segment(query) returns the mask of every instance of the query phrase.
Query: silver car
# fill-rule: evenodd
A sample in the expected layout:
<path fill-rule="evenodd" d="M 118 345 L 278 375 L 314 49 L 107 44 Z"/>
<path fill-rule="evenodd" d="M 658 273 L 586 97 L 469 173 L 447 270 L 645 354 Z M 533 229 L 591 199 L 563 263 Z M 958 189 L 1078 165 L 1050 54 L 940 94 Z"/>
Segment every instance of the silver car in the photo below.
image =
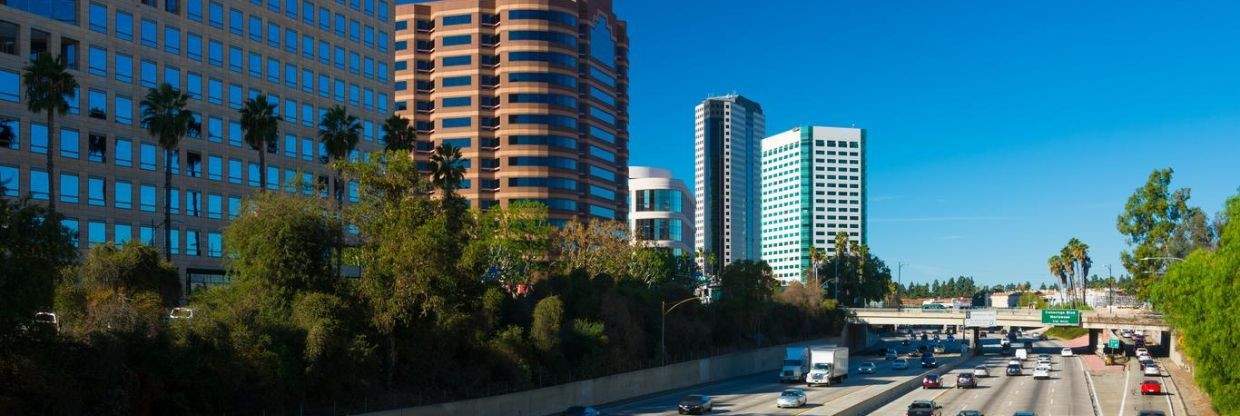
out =
<path fill-rule="evenodd" d="M 990 377 L 989 371 L 987 366 L 983 365 L 978 365 L 972 370 L 972 374 L 976 377 Z"/>
<path fill-rule="evenodd" d="M 801 389 L 793 388 L 784 390 L 777 399 L 777 407 L 782 408 L 794 408 L 803 406 L 806 404 L 807 398 L 806 393 Z"/>
<path fill-rule="evenodd" d="M 874 374 L 876 371 L 876 366 L 874 362 L 865 362 L 858 367 L 858 372 L 862 374 Z"/>

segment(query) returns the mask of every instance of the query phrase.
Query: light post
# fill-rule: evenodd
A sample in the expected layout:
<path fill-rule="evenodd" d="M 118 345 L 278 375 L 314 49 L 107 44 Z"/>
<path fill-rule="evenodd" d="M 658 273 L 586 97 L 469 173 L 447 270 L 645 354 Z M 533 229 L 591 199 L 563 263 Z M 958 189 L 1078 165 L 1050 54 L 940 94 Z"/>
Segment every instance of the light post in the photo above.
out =
<path fill-rule="evenodd" d="M 701 299 L 695 296 L 679 300 L 670 307 L 667 307 L 667 301 L 661 301 L 660 345 L 660 356 L 662 365 L 666 365 L 665 329 L 666 323 L 666 316 L 677 307 L 688 302 Z"/>

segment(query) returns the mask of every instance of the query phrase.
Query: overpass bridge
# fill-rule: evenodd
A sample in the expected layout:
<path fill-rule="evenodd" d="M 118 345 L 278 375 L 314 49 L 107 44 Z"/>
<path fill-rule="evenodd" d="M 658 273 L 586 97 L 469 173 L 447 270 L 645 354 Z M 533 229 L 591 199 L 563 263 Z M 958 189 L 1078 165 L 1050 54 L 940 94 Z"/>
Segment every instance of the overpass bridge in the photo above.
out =
<path fill-rule="evenodd" d="M 1094 351 L 1102 334 L 1125 329 L 1147 331 L 1160 334 L 1160 345 L 1168 349 L 1167 354 L 1175 354 L 1171 328 L 1160 315 L 1141 311 L 1123 310 L 1113 312 L 1103 311 L 1079 311 L 1079 324 L 1069 325 L 1045 323 L 1042 318 L 1042 310 L 1021 308 L 971 309 L 975 311 L 983 310 L 995 312 L 995 326 L 1010 328 L 1036 328 L 1054 326 L 1077 326 L 1089 330 L 1089 351 Z M 849 308 L 848 323 L 858 325 L 936 325 L 964 327 L 966 315 L 966 310 L 925 310 L 918 308 Z M 974 348 L 978 347 L 977 340 L 978 327 L 973 329 Z"/>

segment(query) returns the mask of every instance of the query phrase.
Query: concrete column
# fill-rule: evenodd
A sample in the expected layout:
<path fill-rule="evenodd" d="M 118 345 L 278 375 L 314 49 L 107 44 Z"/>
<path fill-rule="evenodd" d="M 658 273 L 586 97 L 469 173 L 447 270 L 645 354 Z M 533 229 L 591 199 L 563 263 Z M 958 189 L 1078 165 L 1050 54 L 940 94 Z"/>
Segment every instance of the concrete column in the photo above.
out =
<path fill-rule="evenodd" d="M 981 355 L 982 346 L 979 335 L 980 331 L 979 328 L 972 328 L 971 333 L 972 338 L 969 342 L 971 346 L 971 351 L 973 355 Z"/>
<path fill-rule="evenodd" d="M 1097 349 L 1097 347 L 1102 330 L 1098 329 L 1088 329 L 1089 333 L 1088 341 L 1089 341 L 1087 354 L 1094 354 Z"/>

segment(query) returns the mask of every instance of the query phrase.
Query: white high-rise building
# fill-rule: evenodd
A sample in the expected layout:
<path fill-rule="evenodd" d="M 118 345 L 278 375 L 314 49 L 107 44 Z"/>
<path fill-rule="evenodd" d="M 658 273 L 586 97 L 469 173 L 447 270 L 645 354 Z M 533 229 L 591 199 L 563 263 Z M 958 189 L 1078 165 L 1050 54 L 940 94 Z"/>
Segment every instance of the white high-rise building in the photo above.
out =
<path fill-rule="evenodd" d="M 681 180 L 673 178 L 671 172 L 665 169 L 637 166 L 630 166 L 628 170 L 629 208 L 628 219 L 630 232 L 635 243 L 640 243 L 648 247 L 668 248 L 674 255 L 691 255 L 694 245 L 694 232 L 693 223 L 690 216 L 693 211 L 694 201 L 686 186 Z"/>
<path fill-rule="evenodd" d="M 760 145 L 765 133 L 763 110 L 759 104 L 737 94 L 707 98 L 695 107 L 695 249 L 703 252 L 714 259 L 715 270 L 706 270 L 716 274 L 723 266 L 735 261 L 759 259 L 759 189 Z"/>
<path fill-rule="evenodd" d="M 802 126 L 776 134 L 763 140 L 761 146 L 761 256 L 771 267 L 776 278 L 785 284 L 803 279 L 803 274 L 810 266 L 810 247 L 817 247 L 829 256 L 834 255 L 835 235 L 845 232 L 851 242 L 866 243 L 866 222 L 865 135 L 863 129 L 814 126 Z"/>

